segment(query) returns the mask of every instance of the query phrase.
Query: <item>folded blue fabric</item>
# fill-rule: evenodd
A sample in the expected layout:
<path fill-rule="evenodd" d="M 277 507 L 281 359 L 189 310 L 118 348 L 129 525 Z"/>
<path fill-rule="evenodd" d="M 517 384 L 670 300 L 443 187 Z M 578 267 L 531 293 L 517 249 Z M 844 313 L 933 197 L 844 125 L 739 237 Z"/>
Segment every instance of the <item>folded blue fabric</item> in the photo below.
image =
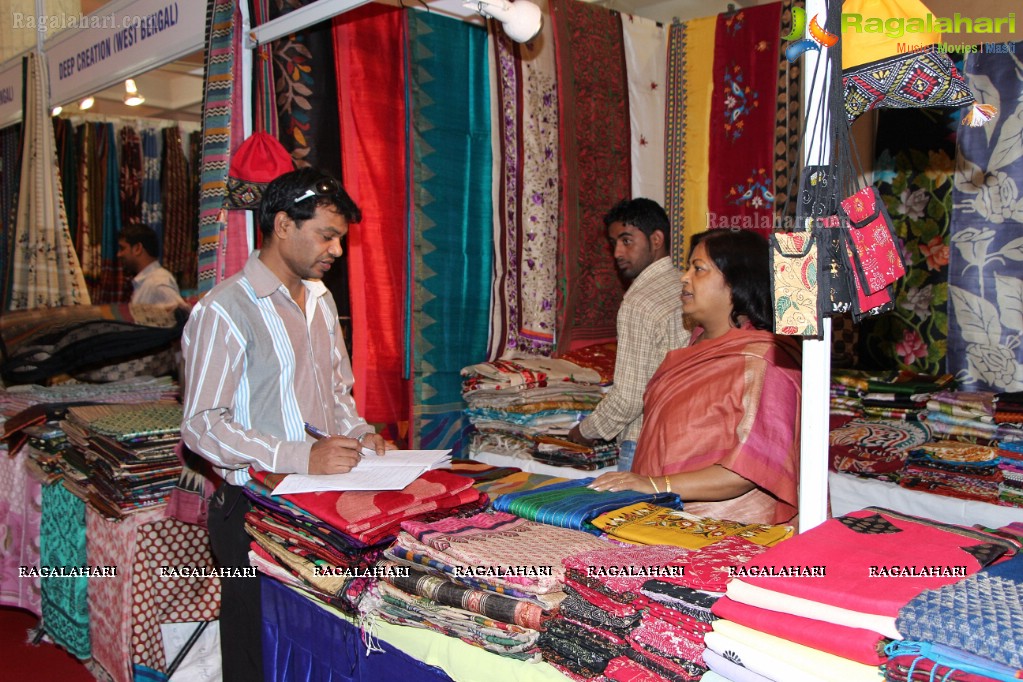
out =
<path fill-rule="evenodd" d="M 953 671 L 957 671 L 979 675 L 1003 682 L 1017 682 L 1022 671 L 962 650 L 934 643 L 905 640 L 896 640 L 885 646 L 885 653 L 892 658 L 903 656 L 917 656 L 907 678 L 914 680 L 913 670 L 925 659 L 934 664 L 935 679 L 943 679 Z"/>
<path fill-rule="evenodd" d="M 579 530 L 598 535 L 603 532 L 588 522 L 603 513 L 641 502 L 645 502 L 675 509 L 682 509 L 682 499 L 675 493 L 643 493 L 635 491 L 597 491 L 586 487 L 594 478 L 584 478 L 546 486 L 540 489 L 505 494 L 494 500 L 492 504 L 494 509 L 546 524 Z"/>
<path fill-rule="evenodd" d="M 899 610 L 896 627 L 904 639 L 930 642 L 955 648 L 1019 669 L 1023 667 L 1023 583 L 985 573 L 979 573 L 935 590 L 926 590 L 911 600 Z"/>

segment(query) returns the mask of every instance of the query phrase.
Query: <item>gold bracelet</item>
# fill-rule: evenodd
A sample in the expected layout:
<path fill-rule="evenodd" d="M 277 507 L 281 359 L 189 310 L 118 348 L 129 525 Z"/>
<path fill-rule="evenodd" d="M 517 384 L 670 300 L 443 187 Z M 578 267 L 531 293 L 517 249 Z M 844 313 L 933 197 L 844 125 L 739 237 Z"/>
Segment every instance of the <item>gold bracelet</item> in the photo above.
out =
<path fill-rule="evenodd" d="M 670 480 L 668 475 L 665 475 L 664 478 L 666 485 L 666 492 L 668 493 L 672 493 L 671 489 Z"/>
<path fill-rule="evenodd" d="M 652 478 L 652 477 L 648 476 L 648 480 L 649 480 L 653 488 L 655 493 L 659 493 L 660 492 L 657 487 Z"/>

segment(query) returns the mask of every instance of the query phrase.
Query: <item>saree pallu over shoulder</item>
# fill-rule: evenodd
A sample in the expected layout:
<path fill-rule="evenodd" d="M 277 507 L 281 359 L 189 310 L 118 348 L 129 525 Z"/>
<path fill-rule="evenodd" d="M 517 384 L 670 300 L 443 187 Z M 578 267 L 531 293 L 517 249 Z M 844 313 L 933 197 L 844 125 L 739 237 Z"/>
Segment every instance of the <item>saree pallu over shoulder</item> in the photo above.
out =
<path fill-rule="evenodd" d="M 737 520 L 777 523 L 791 519 L 797 510 L 801 383 L 801 355 L 797 342 L 765 331 L 734 329 L 723 336 L 670 352 L 647 386 L 644 401 L 644 425 L 632 471 L 640 475 L 653 476 L 695 471 L 718 464 L 753 482 L 777 500 L 771 518 Z"/>

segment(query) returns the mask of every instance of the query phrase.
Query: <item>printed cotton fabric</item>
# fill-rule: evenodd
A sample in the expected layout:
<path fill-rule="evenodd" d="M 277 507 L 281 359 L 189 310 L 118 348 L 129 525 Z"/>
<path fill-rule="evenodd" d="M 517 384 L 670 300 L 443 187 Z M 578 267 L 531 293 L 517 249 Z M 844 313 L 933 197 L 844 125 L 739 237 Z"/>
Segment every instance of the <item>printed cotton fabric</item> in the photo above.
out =
<path fill-rule="evenodd" d="M 958 582 L 922 592 L 899 610 L 896 627 L 904 638 L 938 643 L 967 651 L 1018 669 L 1023 669 L 1023 582 L 979 573 Z"/>
<path fill-rule="evenodd" d="M 791 537 L 794 532 L 793 526 L 758 524 L 744 524 L 731 521 L 699 517 L 683 511 L 661 507 L 643 502 L 600 515 L 592 521 L 593 525 L 610 535 L 624 540 L 651 545 L 672 545 L 694 549 L 698 549 L 730 536 L 737 536 L 759 545 L 771 546 Z"/>

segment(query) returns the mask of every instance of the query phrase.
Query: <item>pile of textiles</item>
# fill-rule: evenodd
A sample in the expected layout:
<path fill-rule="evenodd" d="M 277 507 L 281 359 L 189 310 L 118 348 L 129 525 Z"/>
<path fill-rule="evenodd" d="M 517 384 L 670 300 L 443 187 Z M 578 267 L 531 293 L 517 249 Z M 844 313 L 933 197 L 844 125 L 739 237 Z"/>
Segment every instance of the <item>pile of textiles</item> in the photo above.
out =
<path fill-rule="evenodd" d="M 97 403 L 132 403 L 169 401 L 178 399 L 179 392 L 177 384 L 168 377 L 140 377 L 123 381 L 100 384 L 86 384 L 73 381 L 49 387 L 28 385 L 0 388 L 0 437 L 13 453 L 29 437 L 23 432 L 26 427 L 62 417 L 66 406 Z"/>
<path fill-rule="evenodd" d="M 1023 392 L 1003 392 L 995 395 L 994 402 L 994 420 L 1001 430 L 999 437 L 999 454 L 1001 458 L 999 466 L 1003 479 L 999 486 L 999 499 L 1004 503 L 1023 507 Z"/>
<path fill-rule="evenodd" d="M 246 530 L 254 540 L 250 545 L 250 562 L 264 573 L 305 590 L 348 613 L 356 613 L 358 600 L 372 582 L 375 563 L 396 534 L 402 521 L 415 518 L 429 518 L 475 512 L 487 504 L 488 498 L 473 488 L 471 479 L 438 470 L 426 472 L 402 491 L 360 491 L 307 493 L 273 496 L 270 491 L 282 475 L 251 471 L 252 479 L 245 485 L 245 493 L 254 506 L 246 516 Z"/>
<path fill-rule="evenodd" d="M 998 436 L 998 427 L 994 422 L 994 393 L 983 391 L 941 391 L 930 398 L 927 403 L 927 409 L 922 415 L 936 438 L 961 439 L 988 444 Z"/>
<path fill-rule="evenodd" d="M 829 437 L 830 468 L 836 471 L 851 473 L 863 477 L 891 480 L 898 480 L 910 450 L 917 448 L 929 441 L 931 435 L 926 423 L 902 420 L 854 418 L 839 427 L 831 430 Z"/>
<path fill-rule="evenodd" d="M 981 501 L 999 505 L 999 490 L 1004 474 L 999 468 L 999 450 L 994 447 L 963 442 L 942 440 L 929 442 L 911 451 L 898 483 L 904 487 L 964 499 Z"/>
<path fill-rule="evenodd" d="M 567 596 L 556 619 L 548 624 L 539 641 L 544 658 L 573 679 L 652 680 L 696 680 L 706 672 L 704 638 L 717 618 L 710 609 L 725 588 L 728 567 L 742 564 L 765 550 L 739 537 L 729 537 L 698 550 L 667 546 L 620 546 L 586 552 L 564 559 Z"/>
<path fill-rule="evenodd" d="M 637 503 L 646 502 L 675 509 L 682 509 L 682 501 L 676 493 L 642 493 L 634 491 L 596 491 L 587 486 L 594 478 L 584 478 L 548 485 L 543 488 L 505 494 L 494 500 L 492 505 L 495 510 L 509 513 L 528 519 L 556 526 L 580 530 L 599 535 L 601 530 L 589 522 L 604 513 Z"/>
<path fill-rule="evenodd" d="M 1002 480 L 999 484 L 999 499 L 1002 503 L 1017 506 L 1023 506 L 1023 441 L 1012 442 L 1008 441 L 1000 441 L 998 451 L 1000 459 L 998 467 L 1001 472 Z"/>
<path fill-rule="evenodd" d="M 591 446 L 580 445 L 564 438 L 544 435 L 537 435 L 535 439 L 533 459 L 539 462 L 556 466 L 569 466 L 581 470 L 592 471 L 612 466 L 618 463 L 618 447 L 615 443 L 606 441 L 597 441 Z"/>
<path fill-rule="evenodd" d="M 1015 555 L 1018 543 L 994 534 L 913 517 L 878 508 L 868 508 L 833 519 L 769 549 L 734 572 L 725 597 L 713 605 L 713 613 L 743 629 L 715 621 L 713 637 L 708 633 L 707 644 L 712 650 L 769 680 L 797 679 L 877 680 L 877 666 L 888 659 L 883 646 L 902 636 L 895 624 L 901 609 L 923 591 L 947 586 L 979 571 L 1003 557 Z M 711 668 L 729 678 L 727 673 L 708 662 Z"/>
<path fill-rule="evenodd" d="M 60 427 L 59 422 L 51 421 L 43 424 L 26 427 L 23 431 L 28 438 L 26 446 L 27 453 L 26 465 L 32 475 L 44 485 L 58 481 L 63 475 L 64 454 L 71 446 L 64 431 Z"/>
<path fill-rule="evenodd" d="M 65 484 L 71 492 L 85 500 L 104 516 L 115 519 L 146 508 L 165 503 L 181 472 L 181 464 L 174 451 L 180 437 L 182 406 L 175 402 L 150 402 L 132 405 L 122 404 L 86 405 L 69 407 L 61 425 L 71 446 L 63 452 L 64 460 L 71 465 L 65 469 Z"/>
<path fill-rule="evenodd" d="M 667 545 L 696 549 L 718 542 L 727 537 L 738 537 L 758 545 L 769 547 L 793 536 L 795 527 L 786 525 L 752 524 L 696 516 L 685 511 L 663 507 L 645 502 L 641 502 L 602 514 L 592 520 L 592 524 L 612 538 L 630 543 L 652 545 Z"/>
<path fill-rule="evenodd" d="M 73 374 L 79 371 L 151 353 L 168 348 L 179 338 L 188 313 L 171 306 L 108 304 L 91 306 L 71 306 L 11 312 L 5 313 L 0 329 L 5 349 L 0 371 L 5 381 L 10 384 L 40 382 L 59 374 Z"/>
<path fill-rule="evenodd" d="M 935 679 L 930 677 L 933 669 L 937 680 L 1023 680 L 1023 557 L 1017 555 L 1011 559 L 988 567 L 958 582 L 920 593 L 899 610 L 896 627 L 904 639 L 889 645 L 887 652 L 891 658 L 885 666 L 885 679 L 894 681 Z"/>
<path fill-rule="evenodd" d="M 927 406 L 929 397 L 954 383 L 952 375 L 933 376 L 920 374 L 905 370 L 886 372 L 869 372 L 842 369 L 831 371 L 831 414 L 838 415 L 891 419 L 916 420 Z"/>
<path fill-rule="evenodd" d="M 474 456 L 481 452 L 496 453 L 531 460 L 538 451 L 537 438 L 541 436 L 563 437 L 577 423 L 587 416 L 601 400 L 613 378 L 614 356 L 605 345 L 600 353 L 586 351 L 556 359 L 530 356 L 480 363 L 462 368 L 463 397 L 468 406 L 465 413 L 475 428 L 470 445 L 470 453 Z M 550 464 L 594 468 L 612 465 L 617 462 L 617 448 L 611 443 L 595 449 L 558 448 L 547 442 L 547 446 L 539 450 L 542 461 Z"/>
<path fill-rule="evenodd" d="M 996 394 L 993 402 L 994 412 L 993 416 L 995 423 L 1002 424 L 1011 424 L 1019 427 L 1023 427 L 1023 392 L 1002 392 Z"/>
<path fill-rule="evenodd" d="M 384 552 L 388 573 L 360 602 L 360 611 L 367 617 L 374 615 L 385 621 L 435 630 L 501 655 L 538 661 L 537 639 L 551 616 L 565 598 L 563 559 L 572 554 L 608 546 L 606 542 L 585 533 L 537 523 L 503 513 L 482 513 L 464 518 L 452 518 L 429 522 L 405 521 L 395 543 Z M 401 575 L 396 569 L 407 569 L 407 576 Z"/>

